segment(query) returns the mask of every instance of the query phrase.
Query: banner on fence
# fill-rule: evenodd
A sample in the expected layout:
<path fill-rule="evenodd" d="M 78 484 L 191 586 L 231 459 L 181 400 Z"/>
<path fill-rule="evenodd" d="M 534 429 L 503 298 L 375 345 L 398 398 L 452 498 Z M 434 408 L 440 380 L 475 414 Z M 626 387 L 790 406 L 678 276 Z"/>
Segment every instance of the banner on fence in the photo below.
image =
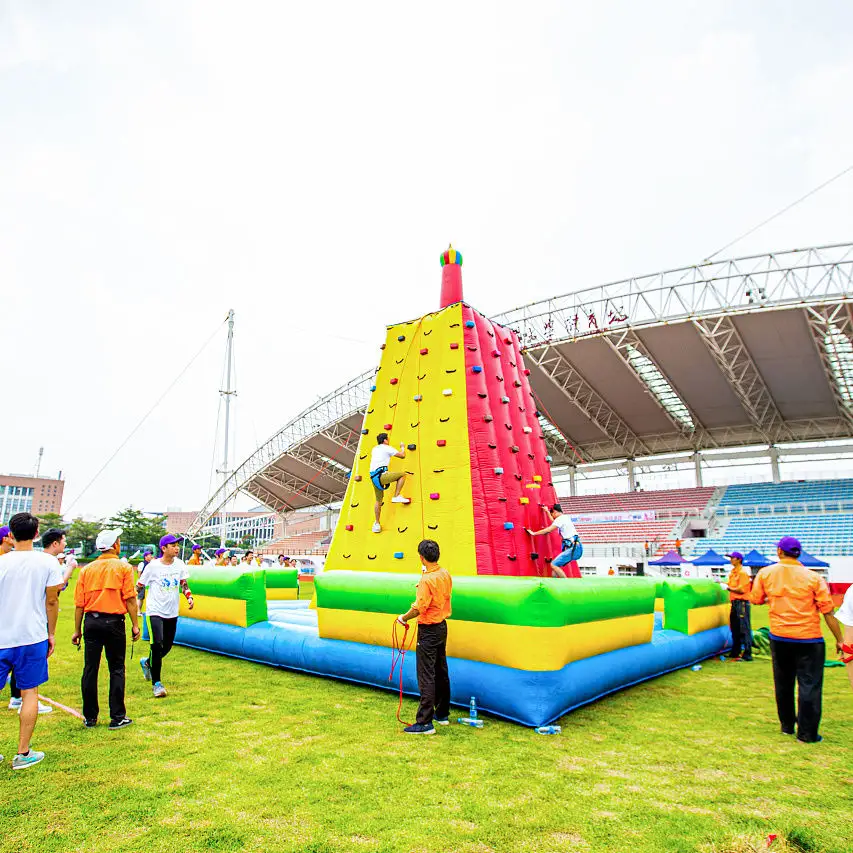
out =
<path fill-rule="evenodd" d="M 576 524 L 592 524 L 616 522 L 618 523 L 631 522 L 639 522 L 652 521 L 656 520 L 656 513 L 653 509 L 644 511 L 622 512 L 606 512 L 570 515 L 572 522 Z"/>

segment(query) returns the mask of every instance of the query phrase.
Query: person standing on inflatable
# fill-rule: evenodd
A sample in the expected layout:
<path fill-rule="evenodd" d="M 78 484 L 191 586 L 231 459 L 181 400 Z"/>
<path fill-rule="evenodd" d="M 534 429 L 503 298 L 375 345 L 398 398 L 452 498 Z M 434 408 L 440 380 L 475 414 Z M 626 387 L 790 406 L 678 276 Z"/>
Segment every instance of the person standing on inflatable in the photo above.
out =
<path fill-rule="evenodd" d="M 447 620 L 451 614 L 452 579 L 447 570 L 439 566 L 440 549 L 436 541 L 425 539 L 418 545 L 418 553 L 422 563 L 422 576 L 417 587 L 416 599 L 408 611 L 397 618 L 399 624 L 406 626 L 409 620 L 418 617 L 418 634 L 416 651 L 418 684 L 420 695 L 420 702 L 415 723 L 405 728 L 405 733 L 431 735 L 435 733 L 434 723 L 449 726 L 450 694 L 450 685 L 446 654 L 447 632 Z"/>
<path fill-rule="evenodd" d="M 535 537 L 556 531 L 560 533 L 562 541 L 562 552 L 552 560 L 551 565 L 553 576 L 564 578 L 569 577 L 561 567 L 574 563 L 571 572 L 571 577 L 581 577 L 576 562 L 583 554 L 583 549 L 580 538 L 574 525 L 570 518 L 564 514 L 560 503 L 555 503 L 547 512 L 552 521 L 551 525 L 538 531 L 526 530 L 530 535 Z"/>
<path fill-rule="evenodd" d="M 405 459 L 405 445 L 401 443 L 399 452 L 389 445 L 389 436 L 384 432 L 377 435 L 377 446 L 371 451 L 370 468 L 370 478 L 373 484 L 376 500 L 374 509 L 375 521 L 372 527 L 372 532 L 381 533 L 380 514 L 384 499 L 384 492 L 391 483 L 396 483 L 395 493 L 391 503 L 410 504 L 410 499 L 401 495 L 406 476 L 405 472 L 391 472 L 388 468 L 389 463 L 392 458 Z"/>

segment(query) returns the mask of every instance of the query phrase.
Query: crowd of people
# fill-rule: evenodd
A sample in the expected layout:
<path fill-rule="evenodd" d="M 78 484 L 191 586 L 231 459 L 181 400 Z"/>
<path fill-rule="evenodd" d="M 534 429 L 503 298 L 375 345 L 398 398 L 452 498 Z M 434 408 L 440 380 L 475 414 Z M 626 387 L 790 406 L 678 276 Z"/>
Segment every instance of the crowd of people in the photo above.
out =
<path fill-rule="evenodd" d="M 143 677 L 152 684 L 153 697 L 160 699 L 168 694 L 162 682 L 163 664 L 175 641 L 181 594 L 191 611 L 195 603 L 189 586 L 190 567 L 204 562 L 202 550 L 194 547 L 187 563 L 179 558 L 183 537 L 166 533 L 159 542 L 159 557 L 149 549 L 143 554 L 135 582 L 131 564 L 121 556 L 121 528 L 101 530 L 95 543 L 99 556 L 80 570 L 74 590 L 74 629 L 70 642 L 85 649 L 81 686 L 84 725 L 91 729 L 99 724 L 98 679 L 102 655 L 106 657 L 109 679 L 109 728 L 116 731 L 132 724 L 125 706 L 126 619 L 130 620 L 132 641 L 140 640 L 140 605 L 144 598 L 150 629 L 150 652 L 139 661 Z M 769 605 L 770 641 L 777 710 L 782 732 L 807 743 L 819 742 L 825 647 L 820 618 L 825 620 L 853 683 L 853 586 L 836 614 L 825 580 L 799 563 L 802 547 L 797 539 L 785 536 L 777 545 L 777 562 L 750 576 L 738 551 L 728 555 L 733 566 L 726 586 L 731 595 L 730 621 L 733 643 L 730 661 L 752 660 L 751 606 Z M 15 770 L 28 768 L 44 760 L 44 753 L 30 747 L 39 713 L 50 713 L 51 705 L 40 702 L 39 689 L 48 679 L 48 661 L 55 650 L 59 598 L 72 576 L 65 554 L 65 533 L 54 528 L 41 535 L 41 551 L 34 548 L 39 536 L 39 519 L 27 512 L 12 516 L 8 526 L 0 527 L 0 687 L 11 681 L 10 709 L 19 710 L 19 744 L 11 766 Z M 434 734 L 436 725 L 449 724 L 450 686 L 446 650 L 452 593 L 452 577 L 439 563 L 439 544 L 425 539 L 417 547 L 423 570 L 412 607 L 396 619 L 403 626 L 418 620 L 417 671 L 420 699 L 416 722 L 404 730 L 410 734 Z M 551 525 L 533 535 L 559 530 L 567 552 L 577 543 L 557 504 L 550 510 Z M 260 564 L 260 557 L 249 551 L 241 559 L 222 548 L 216 554 L 216 565 Z M 296 562 L 280 554 L 277 563 L 283 567 Z"/>

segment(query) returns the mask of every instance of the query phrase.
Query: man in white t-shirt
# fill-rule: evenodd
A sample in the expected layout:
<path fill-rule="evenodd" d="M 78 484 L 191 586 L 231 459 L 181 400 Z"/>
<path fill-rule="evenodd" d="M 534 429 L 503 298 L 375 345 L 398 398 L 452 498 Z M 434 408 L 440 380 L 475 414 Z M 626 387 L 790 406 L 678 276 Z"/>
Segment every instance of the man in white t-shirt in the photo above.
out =
<path fill-rule="evenodd" d="M 836 611 L 835 616 L 836 620 L 844 626 L 844 633 L 842 649 L 842 660 L 845 662 L 851 686 L 853 689 L 853 584 L 847 590 L 844 596 L 841 607 Z"/>
<path fill-rule="evenodd" d="M 370 461 L 370 478 L 374 488 L 376 499 L 374 508 L 375 522 L 372 527 L 372 532 L 377 533 L 381 532 L 380 515 L 384 499 L 384 491 L 388 489 L 391 483 L 396 483 L 395 492 L 392 503 L 409 504 L 411 500 L 401 495 L 407 473 L 400 471 L 390 472 L 389 467 L 390 460 L 394 458 L 405 458 L 405 445 L 401 443 L 399 452 L 389 445 L 389 435 L 384 432 L 377 435 L 377 446 L 372 449 Z"/>
<path fill-rule="evenodd" d="M 566 578 L 567 574 L 562 567 L 566 565 L 577 561 L 584 552 L 576 528 L 568 515 L 564 515 L 560 503 L 555 503 L 547 512 L 552 521 L 551 525 L 538 531 L 526 530 L 533 537 L 559 531 L 562 541 L 562 552 L 551 561 L 552 575 L 556 577 Z M 572 577 L 580 577 L 579 569 L 575 566 Z"/>
<path fill-rule="evenodd" d="M 9 525 L 16 549 L 0 556 L 0 684 L 5 683 L 10 670 L 14 669 L 18 686 L 22 695 L 20 714 L 18 752 L 12 763 L 13 770 L 25 769 L 43 760 L 44 753 L 30 749 L 30 741 L 38 716 L 38 687 L 49 679 L 47 660 L 54 651 L 59 592 L 62 582 L 62 574 L 56 557 L 33 550 L 33 541 L 38 535 L 38 519 L 30 513 L 18 513 L 10 519 Z"/>
<path fill-rule="evenodd" d="M 179 610 L 179 597 L 182 591 L 188 601 L 189 610 L 193 609 L 194 603 L 188 584 L 189 568 L 178 556 L 182 537 L 167 533 L 160 541 L 161 558 L 150 561 L 137 583 L 147 589 L 146 608 L 151 634 L 151 646 L 149 656 L 139 661 L 145 679 L 153 682 L 153 696 L 162 699 L 167 693 L 161 681 L 162 660 L 171 650 L 176 632 Z"/>

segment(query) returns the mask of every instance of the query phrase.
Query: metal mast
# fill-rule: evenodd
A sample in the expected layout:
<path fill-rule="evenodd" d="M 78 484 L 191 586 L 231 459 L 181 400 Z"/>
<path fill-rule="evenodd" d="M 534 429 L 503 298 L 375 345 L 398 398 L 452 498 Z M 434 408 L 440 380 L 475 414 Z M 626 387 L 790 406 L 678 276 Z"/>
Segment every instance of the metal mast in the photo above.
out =
<path fill-rule="evenodd" d="M 224 452 L 222 468 L 219 472 L 223 477 L 223 486 L 227 481 L 230 474 L 229 465 L 230 416 L 231 397 L 236 395 L 236 389 L 232 388 L 233 347 L 234 321 L 235 311 L 231 309 L 228 314 L 228 330 L 226 348 L 226 387 L 220 391 L 220 395 L 224 397 L 225 405 L 224 440 Z M 220 530 L 220 547 L 225 547 L 227 527 L 227 504 L 222 509 L 222 514 Z"/>

